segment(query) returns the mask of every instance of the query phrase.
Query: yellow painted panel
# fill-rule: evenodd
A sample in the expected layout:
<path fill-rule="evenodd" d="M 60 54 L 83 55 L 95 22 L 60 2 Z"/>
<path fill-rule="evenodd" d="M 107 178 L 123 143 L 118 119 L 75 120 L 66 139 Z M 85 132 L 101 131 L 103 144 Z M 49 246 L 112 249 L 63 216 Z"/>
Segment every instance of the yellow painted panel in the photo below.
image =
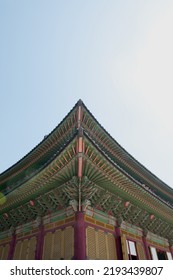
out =
<path fill-rule="evenodd" d="M 94 228 L 95 237 L 96 251 L 96 259 L 99 259 L 99 247 L 98 234 L 98 230 L 97 232 Z"/>
<path fill-rule="evenodd" d="M 111 230 L 114 231 L 114 226 L 107 224 L 106 223 L 106 228 Z"/>
<path fill-rule="evenodd" d="M 95 222 L 94 218 L 93 218 L 86 216 L 85 217 L 85 221 L 95 224 Z"/>
<path fill-rule="evenodd" d="M 57 230 L 54 234 L 54 243 L 52 257 L 53 260 L 60 260 L 61 258 L 61 230 Z"/>
<path fill-rule="evenodd" d="M 27 259 L 32 260 L 36 259 L 35 258 L 36 244 L 36 237 L 33 237 L 29 240 L 28 245 L 28 250 Z"/>
<path fill-rule="evenodd" d="M 36 237 L 32 237 L 31 239 L 26 239 L 22 241 L 18 241 L 15 247 L 15 250 L 13 259 L 16 260 L 25 260 L 29 259 L 30 260 L 34 260 L 35 258 L 36 242 Z"/>
<path fill-rule="evenodd" d="M 65 252 L 64 251 L 65 247 L 64 249 L 64 230 L 62 230 L 61 233 L 61 258 L 64 259 Z"/>
<path fill-rule="evenodd" d="M 59 221 L 55 222 L 55 227 L 59 226 L 64 224 L 64 220 Z"/>
<path fill-rule="evenodd" d="M 96 258 L 96 240 L 95 229 L 90 227 L 87 227 L 86 232 L 86 242 L 87 240 L 86 245 L 87 257 L 88 259 L 92 259 L 95 260 Z"/>
<path fill-rule="evenodd" d="M 131 237 L 135 239 L 142 240 L 142 237 L 135 234 L 129 232 L 125 230 L 122 230 L 121 228 L 121 233 L 129 237 Z"/>
<path fill-rule="evenodd" d="M 106 242 L 106 233 L 105 235 L 104 231 L 98 230 L 98 242 L 99 258 L 100 260 L 104 260 L 105 259 L 106 261 L 107 257 Z"/>
<path fill-rule="evenodd" d="M 4 248 L 3 255 L 3 260 L 7 260 L 10 246 L 9 244 L 6 244 Z"/>
<path fill-rule="evenodd" d="M 43 258 L 47 260 L 50 259 L 58 260 L 63 258 L 64 259 L 72 259 L 74 255 L 74 231 L 73 227 L 68 227 L 63 230 L 58 230 L 54 233 L 47 233 L 44 239 Z"/>
<path fill-rule="evenodd" d="M 0 241 L 0 247 L 1 245 L 2 244 L 3 244 L 7 242 L 10 243 L 10 242 L 12 238 L 10 237 L 6 238 L 5 238 L 1 240 Z"/>
<path fill-rule="evenodd" d="M 25 257 L 27 257 L 28 243 L 28 239 L 26 239 L 22 242 L 21 251 L 21 260 L 26 260 L 27 258 Z"/>
<path fill-rule="evenodd" d="M 71 217 L 69 217 L 65 219 L 65 223 L 67 223 L 71 222 L 75 220 L 75 217 L 73 216 Z"/>
<path fill-rule="evenodd" d="M 136 244 L 138 256 L 140 260 L 146 260 L 145 252 L 143 246 L 140 242 L 136 242 L 138 243 Z"/>
<path fill-rule="evenodd" d="M 123 233 L 121 237 L 122 248 L 123 258 L 124 260 L 128 260 L 129 259 L 128 256 L 127 248 L 126 241 L 126 237 Z"/>
<path fill-rule="evenodd" d="M 107 242 L 108 258 L 110 260 L 117 260 L 116 250 L 115 239 L 115 238 L 112 234 L 108 233 L 106 237 L 107 238 Z"/>
<path fill-rule="evenodd" d="M 67 259 L 72 259 L 74 255 L 74 231 L 73 227 L 67 227 L 66 229 L 65 227 L 64 234 L 64 241 L 65 239 L 64 248 L 64 259 L 69 260 Z"/>
<path fill-rule="evenodd" d="M 49 223 L 43 226 L 45 227 L 43 228 L 48 229 L 53 229 L 54 227 L 54 223 Z"/>
<path fill-rule="evenodd" d="M 97 221 L 96 220 L 96 225 L 103 227 L 105 227 L 105 224 L 103 222 Z"/>
<path fill-rule="evenodd" d="M 52 232 L 52 236 L 51 245 L 51 260 L 53 258 L 54 244 L 54 240 L 55 234 L 56 233 Z"/>
<path fill-rule="evenodd" d="M 4 247 L 2 246 L 0 246 L 0 260 L 2 260 Z"/>
<path fill-rule="evenodd" d="M 15 250 L 13 259 L 16 260 L 20 260 L 21 258 L 21 248 L 22 242 L 20 241 L 18 241 L 15 247 Z"/>
<path fill-rule="evenodd" d="M 45 235 L 44 240 L 43 255 L 43 259 L 46 260 L 51 260 L 51 255 L 52 239 L 52 234 L 53 233 L 49 232 Z"/>

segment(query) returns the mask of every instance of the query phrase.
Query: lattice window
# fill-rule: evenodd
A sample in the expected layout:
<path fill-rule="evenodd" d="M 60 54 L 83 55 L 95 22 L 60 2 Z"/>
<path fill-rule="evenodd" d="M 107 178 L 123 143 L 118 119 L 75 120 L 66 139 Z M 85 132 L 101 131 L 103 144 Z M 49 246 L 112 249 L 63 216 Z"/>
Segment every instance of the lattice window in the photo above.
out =
<path fill-rule="evenodd" d="M 22 242 L 21 249 L 21 255 L 20 259 L 22 260 L 26 260 L 27 259 L 28 249 L 28 239 L 26 239 Z"/>
<path fill-rule="evenodd" d="M 52 250 L 52 234 L 53 233 L 49 232 L 45 235 L 44 240 L 43 255 L 43 259 L 46 260 L 51 260 L 52 258 L 51 254 Z"/>
<path fill-rule="evenodd" d="M 92 259 L 95 260 L 96 258 L 96 242 L 95 229 L 90 227 L 87 227 L 86 232 L 87 242 L 86 246 L 87 244 L 87 255 L 88 259 Z"/>
<path fill-rule="evenodd" d="M 102 260 L 107 259 L 107 255 L 106 244 L 106 237 L 104 231 L 98 230 L 98 243 L 99 255 L 99 259 Z"/>
<path fill-rule="evenodd" d="M 114 236 L 110 233 L 106 233 L 102 230 L 100 230 L 96 231 L 95 228 L 89 227 L 87 227 L 86 232 L 87 241 L 86 244 L 87 258 L 90 259 L 97 259 L 104 260 L 108 259 L 111 260 L 116 260 L 117 258 L 116 251 L 115 240 Z"/>
<path fill-rule="evenodd" d="M 72 259 L 72 258 L 74 255 L 74 229 L 71 227 L 67 227 L 66 229 L 65 227 L 64 234 L 64 241 L 65 239 L 64 246 L 64 257 L 67 261 L 67 259 Z"/>
<path fill-rule="evenodd" d="M 28 245 L 28 250 L 27 259 L 30 260 L 34 260 L 35 258 L 36 244 L 36 237 L 33 237 L 29 240 Z"/>
<path fill-rule="evenodd" d="M 10 246 L 11 245 L 7 244 L 4 246 L 0 246 L 0 260 L 7 260 Z"/>
<path fill-rule="evenodd" d="M 24 239 L 23 241 L 19 241 L 16 243 L 14 255 L 13 259 L 16 260 L 25 260 L 29 259 L 30 260 L 34 260 L 35 258 L 36 242 L 36 238 L 35 236 L 30 239 Z"/>
<path fill-rule="evenodd" d="M 20 260 L 21 258 L 21 251 L 22 241 L 18 241 L 15 247 L 15 250 L 13 259 L 16 260 Z"/>
<path fill-rule="evenodd" d="M 74 231 L 73 227 L 68 227 L 63 230 L 58 230 L 53 233 L 49 232 L 45 235 L 44 240 L 43 255 L 43 259 L 49 260 L 50 259 L 58 260 L 61 259 L 72 259 L 74 255 Z"/>
<path fill-rule="evenodd" d="M 115 239 L 113 235 L 109 233 L 108 233 L 106 237 L 107 239 L 107 243 L 108 255 L 108 259 L 111 260 L 115 260 L 117 259 L 116 250 L 115 243 Z"/>
<path fill-rule="evenodd" d="M 55 260 L 60 260 L 62 258 L 61 249 L 61 237 L 62 233 L 61 235 L 61 230 L 57 230 L 56 232 L 55 230 L 54 237 L 54 241 L 53 250 L 52 259 Z"/>
<path fill-rule="evenodd" d="M 138 256 L 140 260 L 145 260 L 146 258 L 144 249 L 143 245 L 139 242 L 136 242 L 138 243 L 136 244 Z"/>
<path fill-rule="evenodd" d="M 121 240 L 122 248 L 123 258 L 124 260 L 128 260 L 129 259 L 128 256 L 127 248 L 126 241 L 126 236 L 124 234 L 121 236 Z"/>

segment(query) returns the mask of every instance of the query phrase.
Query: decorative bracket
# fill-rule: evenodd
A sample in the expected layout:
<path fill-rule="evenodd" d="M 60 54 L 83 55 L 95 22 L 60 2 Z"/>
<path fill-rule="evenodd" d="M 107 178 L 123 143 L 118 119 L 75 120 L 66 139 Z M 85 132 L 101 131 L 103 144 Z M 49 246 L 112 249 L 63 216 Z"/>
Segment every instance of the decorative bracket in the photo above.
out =
<path fill-rule="evenodd" d="M 70 207 L 71 205 L 75 213 L 76 211 L 77 213 L 78 207 L 78 202 L 75 200 L 70 200 L 69 203 Z"/>

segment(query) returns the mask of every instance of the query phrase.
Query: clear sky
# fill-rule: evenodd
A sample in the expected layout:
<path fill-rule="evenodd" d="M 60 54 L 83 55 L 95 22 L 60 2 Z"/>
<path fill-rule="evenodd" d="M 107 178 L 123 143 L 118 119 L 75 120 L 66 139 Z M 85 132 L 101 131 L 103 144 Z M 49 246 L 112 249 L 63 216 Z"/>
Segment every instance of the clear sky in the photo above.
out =
<path fill-rule="evenodd" d="M 50 133 L 80 98 L 106 130 L 132 155 L 152 172 L 166 183 L 173 187 L 173 91 L 173 0 L 78 0 L 0 0 L 0 132 L 0 173 L 5 170 L 24 156 L 41 141 L 46 134 Z"/>

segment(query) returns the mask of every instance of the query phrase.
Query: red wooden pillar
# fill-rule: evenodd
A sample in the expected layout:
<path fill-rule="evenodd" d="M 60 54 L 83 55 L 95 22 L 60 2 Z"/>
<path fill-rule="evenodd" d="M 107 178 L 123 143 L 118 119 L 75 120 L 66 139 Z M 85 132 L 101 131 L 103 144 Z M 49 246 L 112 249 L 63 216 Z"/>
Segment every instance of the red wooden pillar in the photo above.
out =
<path fill-rule="evenodd" d="M 143 231 L 143 235 L 142 239 L 144 247 L 144 249 L 146 257 L 147 260 L 151 260 L 151 258 L 148 245 L 147 243 L 147 239 L 146 239 L 148 231 L 144 229 Z"/>
<path fill-rule="evenodd" d="M 75 213 L 74 237 L 74 259 L 77 260 L 85 260 L 86 258 L 86 230 L 84 218 L 84 214 L 82 211 L 82 207 L 81 184 L 83 173 L 83 159 L 84 147 L 83 132 L 83 128 L 81 127 L 82 115 L 82 103 L 80 100 L 78 104 L 77 120 L 78 124 L 77 125 L 78 131 L 78 135 L 76 149 L 78 157 L 78 174 L 77 172 L 78 178 L 78 183 L 79 181 L 78 188 L 78 193 L 77 210 Z"/>
<path fill-rule="evenodd" d="M 41 224 L 39 226 L 39 230 L 37 238 L 37 242 L 36 246 L 35 257 L 36 260 L 41 260 L 42 258 L 43 251 L 44 237 L 44 227 L 41 221 Z"/>
<path fill-rule="evenodd" d="M 86 230 L 84 218 L 84 213 L 79 211 L 75 213 L 75 217 L 76 219 L 74 229 L 74 259 L 77 260 L 85 260 L 86 258 Z"/>
<path fill-rule="evenodd" d="M 116 227 L 115 230 L 115 239 L 117 254 L 117 259 L 119 260 L 123 260 L 122 245 L 121 240 L 121 236 L 120 227 Z"/>
<path fill-rule="evenodd" d="M 8 260 L 12 260 L 14 255 L 16 240 L 16 235 L 14 232 L 12 235 L 12 239 L 10 243 L 10 246 L 8 256 Z"/>

